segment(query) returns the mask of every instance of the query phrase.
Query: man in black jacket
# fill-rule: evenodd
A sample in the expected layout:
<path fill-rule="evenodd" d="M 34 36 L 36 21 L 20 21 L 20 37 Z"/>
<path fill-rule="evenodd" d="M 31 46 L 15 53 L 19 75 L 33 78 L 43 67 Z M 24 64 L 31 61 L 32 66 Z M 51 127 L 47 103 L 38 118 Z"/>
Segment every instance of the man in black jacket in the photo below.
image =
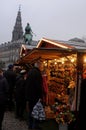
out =
<path fill-rule="evenodd" d="M 24 113 L 26 104 L 25 95 L 25 91 L 26 87 L 25 86 L 27 74 L 27 71 L 25 70 L 21 70 L 20 74 L 16 77 L 15 91 L 15 103 L 16 107 L 15 110 L 16 118 L 20 119 L 21 120 L 25 119 L 24 118 Z"/>
<path fill-rule="evenodd" d="M 8 69 L 4 72 L 4 76 L 5 76 L 8 82 L 9 86 L 9 101 L 8 106 L 10 112 L 13 108 L 14 104 L 13 98 L 14 90 L 16 79 L 16 74 L 13 69 L 14 67 L 11 63 L 9 66 L 8 64 Z"/>
<path fill-rule="evenodd" d="M 3 72 L 0 68 L 0 130 L 2 130 L 2 123 L 3 119 L 6 106 L 8 97 L 8 83 L 6 79 L 3 75 Z"/>

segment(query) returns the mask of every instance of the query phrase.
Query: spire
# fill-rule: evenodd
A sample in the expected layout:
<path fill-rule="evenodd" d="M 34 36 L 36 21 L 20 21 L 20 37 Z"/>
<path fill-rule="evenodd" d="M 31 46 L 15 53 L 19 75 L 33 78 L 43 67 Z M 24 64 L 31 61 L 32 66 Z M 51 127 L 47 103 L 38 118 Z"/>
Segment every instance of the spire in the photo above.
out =
<path fill-rule="evenodd" d="M 19 5 L 19 11 L 21 11 L 21 5 Z"/>
<path fill-rule="evenodd" d="M 23 30 L 22 26 L 21 13 L 21 5 L 19 5 L 19 9 L 16 20 L 14 28 L 12 34 L 12 41 L 14 41 L 22 38 L 23 36 Z"/>

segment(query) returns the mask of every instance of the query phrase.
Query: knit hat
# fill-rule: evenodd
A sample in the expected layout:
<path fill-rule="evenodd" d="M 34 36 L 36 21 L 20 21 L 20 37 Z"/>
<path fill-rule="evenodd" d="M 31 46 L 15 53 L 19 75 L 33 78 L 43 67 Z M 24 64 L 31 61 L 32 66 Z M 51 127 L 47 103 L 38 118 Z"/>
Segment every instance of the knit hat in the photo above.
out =
<path fill-rule="evenodd" d="M 9 69 L 12 69 L 13 67 L 12 63 L 11 65 L 10 63 L 8 66 Z"/>

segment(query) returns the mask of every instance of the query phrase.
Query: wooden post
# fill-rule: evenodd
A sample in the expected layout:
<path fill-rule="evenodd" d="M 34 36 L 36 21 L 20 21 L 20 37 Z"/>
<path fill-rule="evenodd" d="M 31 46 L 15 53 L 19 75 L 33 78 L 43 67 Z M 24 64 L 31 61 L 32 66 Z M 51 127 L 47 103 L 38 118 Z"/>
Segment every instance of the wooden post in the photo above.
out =
<path fill-rule="evenodd" d="M 82 77 L 83 69 L 83 53 L 79 52 L 77 54 L 77 80 L 76 93 L 76 111 L 80 110 L 79 109 L 80 97 L 80 89 Z"/>

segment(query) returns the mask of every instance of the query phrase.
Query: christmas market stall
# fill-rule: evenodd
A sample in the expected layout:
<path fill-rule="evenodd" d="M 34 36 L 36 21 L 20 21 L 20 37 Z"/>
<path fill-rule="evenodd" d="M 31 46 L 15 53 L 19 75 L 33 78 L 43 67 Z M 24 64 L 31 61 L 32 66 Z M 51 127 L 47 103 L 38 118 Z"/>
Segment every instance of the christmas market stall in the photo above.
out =
<path fill-rule="evenodd" d="M 68 41 L 66 42 L 62 41 L 58 41 L 44 38 L 42 38 L 38 43 L 36 47 L 32 49 L 24 56 L 20 58 L 17 62 L 17 64 L 22 64 L 34 65 L 40 68 L 41 71 L 43 76 L 46 76 L 46 80 L 43 82 L 46 82 L 46 87 L 45 91 L 46 95 L 45 99 L 45 103 L 47 107 L 46 111 L 48 112 L 51 111 L 51 115 L 48 115 L 50 119 L 51 118 L 55 118 L 56 114 L 56 110 L 55 105 L 61 104 L 60 105 L 60 106 L 64 105 L 68 106 L 65 108 L 69 107 L 71 111 L 78 111 L 79 105 L 80 89 L 80 85 L 83 73 L 86 69 L 86 61 L 85 57 L 86 53 L 86 47 L 85 42 L 81 41 L 81 42 Z"/>

